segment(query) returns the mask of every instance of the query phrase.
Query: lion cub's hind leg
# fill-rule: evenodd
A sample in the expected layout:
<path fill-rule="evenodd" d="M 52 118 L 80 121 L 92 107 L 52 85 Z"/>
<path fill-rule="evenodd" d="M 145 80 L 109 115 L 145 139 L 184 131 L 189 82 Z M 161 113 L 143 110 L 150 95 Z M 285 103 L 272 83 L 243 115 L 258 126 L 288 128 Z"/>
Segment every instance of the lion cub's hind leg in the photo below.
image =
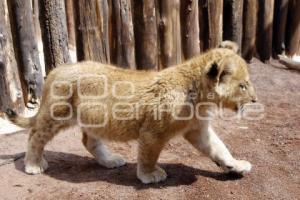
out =
<path fill-rule="evenodd" d="M 99 139 L 95 139 L 89 136 L 88 135 L 87 133 L 83 131 L 83 135 L 82 142 L 86 148 L 95 158 L 99 164 L 107 168 L 114 168 L 122 166 L 126 164 L 125 160 L 121 155 L 117 154 L 112 154 L 108 149 L 104 143 Z"/>
<path fill-rule="evenodd" d="M 47 143 L 52 137 L 51 138 L 51 133 L 47 132 L 47 133 L 33 128 L 30 133 L 28 141 L 27 150 L 25 158 L 25 172 L 28 174 L 38 174 L 42 173 L 48 168 L 48 164 L 46 160 L 44 159 L 43 154 L 44 148 Z"/>
<path fill-rule="evenodd" d="M 48 123 L 42 123 L 38 122 L 31 130 L 29 136 L 27 150 L 25 158 L 25 172 L 29 174 L 38 174 L 42 173 L 48 168 L 48 164 L 46 160 L 44 159 L 43 154 L 45 145 L 58 133 L 60 129 L 61 129 L 66 125 L 62 124 L 57 124 L 53 121 L 50 120 L 46 122 Z M 42 124 L 43 126 L 40 125 Z"/>

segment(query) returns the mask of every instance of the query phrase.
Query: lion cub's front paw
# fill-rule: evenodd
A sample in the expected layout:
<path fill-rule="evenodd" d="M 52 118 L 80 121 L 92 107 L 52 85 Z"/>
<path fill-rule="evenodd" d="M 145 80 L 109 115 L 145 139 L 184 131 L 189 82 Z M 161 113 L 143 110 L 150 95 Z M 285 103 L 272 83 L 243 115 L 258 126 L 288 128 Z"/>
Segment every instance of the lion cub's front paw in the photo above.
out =
<path fill-rule="evenodd" d="M 165 171 L 161 168 L 157 166 L 153 172 L 149 173 L 144 173 L 139 170 L 138 171 L 137 176 L 144 184 L 157 183 L 163 181 L 167 178 L 167 175 Z"/>
<path fill-rule="evenodd" d="M 104 160 L 102 159 L 97 159 L 98 163 L 103 166 L 107 168 L 115 168 L 120 167 L 126 164 L 126 162 L 124 158 L 120 155 L 116 154 L 114 154 L 110 156 Z"/>
<path fill-rule="evenodd" d="M 226 172 L 231 172 L 239 174 L 242 174 L 247 173 L 251 171 L 252 166 L 248 161 L 242 160 L 233 160 L 232 162 L 228 163 L 223 167 Z"/>
<path fill-rule="evenodd" d="M 43 158 L 41 162 L 39 163 L 34 163 L 26 162 L 25 165 L 25 172 L 28 174 L 37 175 L 35 174 L 40 174 L 47 170 L 48 169 L 48 165 L 47 161 Z"/>

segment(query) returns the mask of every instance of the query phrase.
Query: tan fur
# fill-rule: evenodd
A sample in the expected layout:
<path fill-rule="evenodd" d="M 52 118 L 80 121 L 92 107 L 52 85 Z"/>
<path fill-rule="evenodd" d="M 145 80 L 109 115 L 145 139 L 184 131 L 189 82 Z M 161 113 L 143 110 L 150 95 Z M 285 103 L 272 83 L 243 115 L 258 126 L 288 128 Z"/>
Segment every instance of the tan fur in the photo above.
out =
<path fill-rule="evenodd" d="M 230 49 L 237 53 L 238 53 L 239 49 L 239 47 L 237 43 L 227 40 L 225 41 L 223 41 L 220 45 L 219 47 L 221 48 L 225 48 Z"/>
<path fill-rule="evenodd" d="M 84 62 L 62 66 L 53 70 L 49 75 L 45 83 L 41 105 L 37 115 L 29 120 L 25 120 L 20 117 L 11 117 L 11 120 L 24 127 L 31 127 L 25 163 L 27 173 L 35 174 L 43 172 L 47 167 L 47 163 L 42 156 L 44 146 L 62 129 L 78 124 L 78 114 L 77 109 L 81 107 L 81 122 L 93 125 L 107 121 L 105 127 L 82 127 L 83 137 L 83 143 L 87 149 L 97 160 L 99 164 L 109 167 L 116 167 L 126 164 L 121 156 L 110 153 L 103 143 L 102 139 L 119 141 L 138 140 L 139 144 L 137 177 L 144 183 L 160 182 L 168 176 L 156 163 L 160 153 L 166 143 L 175 135 L 181 134 L 197 148 L 205 153 L 226 170 L 241 173 L 249 171 L 252 165 L 234 159 L 224 145 L 210 129 L 208 122 L 202 122 L 194 117 L 188 120 L 175 120 L 170 110 L 176 105 L 176 114 L 183 115 L 190 113 L 186 106 L 181 105 L 187 103 L 194 105 L 200 102 L 213 102 L 218 104 L 222 102 L 226 107 L 236 110 L 240 104 L 244 104 L 256 99 L 254 90 L 250 83 L 247 65 L 244 60 L 231 50 L 221 48 L 213 50 L 179 65 L 165 69 L 160 72 L 132 71 L 94 62 Z M 134 118 L 127 120 L 118 120 L 113 117 L 112 108 L 119 103 L 130 105 L 141 104 Z M 85 98 L 81 96 L 101 95 L 104 90 L 104 81 L 94 76 L 107 76 L 107 96 L 103 98 Z M 113 85 L 119 81 L 126 81 L 133 84 L 135 90 L 131 94 L 129 84 L 119 84 L 115 92 L 119 96 L 128 96 L 128 98 L 117 98 L 113 93 Z M 159 120 L 155 119 L 154 106 L 164 105 L 166 111 L 161 114 Z M 74 115 L 69 119 L 54 120 L 51 113 L 58 117 L 65 118 L 70 114 Z M 129 117 L 131 112 L 118 112 L 118 117 Z M 107 106 L 107 117 L 103 106 L 95 105 L 100 103 Z M 246 86 L 247 90 L 241 89 L 241 84 Z M 80 88 L 77 87 L 80 79 Z M 213 95 L 213 99 L 207 97 Z M 72 111 L 67 105 L 71 105 Z M 200 111 L 205 113 L 205 109 Z M 212 70 L 213 66 L 217 69 Z M 190 97 L 191 92 L 194 96 Z"/>

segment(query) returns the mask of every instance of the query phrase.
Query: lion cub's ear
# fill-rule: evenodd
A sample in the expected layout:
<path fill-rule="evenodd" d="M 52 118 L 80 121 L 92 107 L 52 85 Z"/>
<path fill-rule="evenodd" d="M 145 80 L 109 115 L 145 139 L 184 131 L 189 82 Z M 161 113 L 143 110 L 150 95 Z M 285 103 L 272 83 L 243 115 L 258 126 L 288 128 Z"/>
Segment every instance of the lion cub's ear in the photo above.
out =
<path fill-rule="evenodd" d="M 215 62 L 213 63 L 212 63 L 208 70 L 207 75 L 208 78 L 212 80 L 213 80 L 217 79 L 220 71 L 219 65 Z"/>
<path fill-rule="evenodd" d="M 239 48 L 238 44 L 232 41 L 226 40 L 227 41 L 223 41 L 219 46 L 219 48 L 225 48 L 230 49 L 236 53 L 238 53 L 239 49 Z"/>
<path fill-rule="evenodd" d="M 210 65 L 207 72 L 207 77 L 211 80 L 213 80 L 217 82 L 222 82 L 227 79 L 226 78 L 231 76 L 233 74 L 237 67 L 234 62 L 233 58 L 225 58 L 221 63 L 217 63 L 215 62 Z"/>

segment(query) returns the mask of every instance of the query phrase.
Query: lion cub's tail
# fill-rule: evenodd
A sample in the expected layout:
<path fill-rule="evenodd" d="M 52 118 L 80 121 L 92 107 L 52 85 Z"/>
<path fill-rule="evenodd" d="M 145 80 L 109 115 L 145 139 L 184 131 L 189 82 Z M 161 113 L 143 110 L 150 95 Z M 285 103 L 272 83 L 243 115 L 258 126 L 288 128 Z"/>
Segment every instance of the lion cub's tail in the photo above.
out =
<path fill-rule="evenodd" d="M 10 121 L 14 124 L 19 126 L 23 128 L 30 128 L 33 123 L 33 122 L 35 118 L 36 117 L 31 117 L 27 118 L 20 116 L 14 111 L 10 109 L 9 108 L 6 112 L 6 115 L 9 120 Z"/>

